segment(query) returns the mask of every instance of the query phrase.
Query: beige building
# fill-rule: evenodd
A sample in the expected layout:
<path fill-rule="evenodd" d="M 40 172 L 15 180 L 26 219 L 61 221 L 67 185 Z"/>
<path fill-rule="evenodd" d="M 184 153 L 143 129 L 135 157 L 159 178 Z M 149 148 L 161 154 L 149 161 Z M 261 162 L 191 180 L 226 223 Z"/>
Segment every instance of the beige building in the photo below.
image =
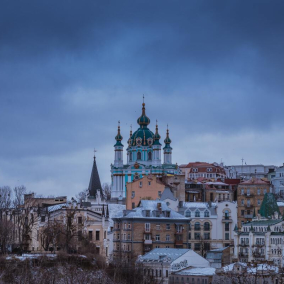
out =
<path fill-rule="evenodd" d="M 165 188 L 165 184 L 164 183 L 160 181 L 160 179 L 155 176 L 151 175 L 147 175 L 149 176 L 144 176 L 143 178 L 136 180 L 130 183 L 127 183 L 127 187 L 126 208 L 127 210 L 133 209 L 138 206 L 139 202 L 146 199 L 151 200 L 155 200 L 160 198 Z"/>
<path fill-rule="evenodd" d="M 150 251 L 154 248 L 188 248 L 188 235 L 190 220 L 169 208 L 164 201 L 142 200 L 138 207 L 132 210 L 126 210 L 120 213 L 113 218 L 114 223 L 113 234 L 113 256 L 114 260 L 122 260 L 127 262 L 136 260 L 138 256 Z"/>
<path fill-rule="evenodd" d="M 237 193 L 238 213 L 238 227 L 240 228 L 242 224 L 248 221 L 252 221 L 253 216 L 256 216 L 259 212 L 261 204 L 265 194 L 270 192 L 270 186 L 269 182 L 265 181 L 266 180 L 252 178 L 252 179 L 243 182 L 239 184 Z"/>

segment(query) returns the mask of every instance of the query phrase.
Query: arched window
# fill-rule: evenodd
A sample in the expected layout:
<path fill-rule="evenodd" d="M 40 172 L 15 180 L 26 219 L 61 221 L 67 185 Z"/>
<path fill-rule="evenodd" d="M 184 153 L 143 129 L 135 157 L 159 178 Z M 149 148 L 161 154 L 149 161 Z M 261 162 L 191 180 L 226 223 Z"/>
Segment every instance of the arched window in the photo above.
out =
<path fill-rule="evenodd" d="M 129 152 L 129 161 L 132 161 L 132 152 Z"/>
<path fill-rule="evenodd" d="M 227 210 L 225 210 L 224 215 L 225 215 L 225 219 L 228 220 L 229 218 L 229 211 Z"/>
<path fill-rule="evenodd" d="M 210 231 L 210 223 L 209 222 L 205 222 L 204 225 L 204 231 Z"/>
<path fill-rule="evenodd" d="M 209 211 L 206 210 L 204 213 L 204 217 L 209 217 Z"/>
<path fill-rule="evenodd" d="M 198 211 L 195 211 L 195 217 L 200 217 L 200 211 L 196 210 Z"/>
<path fill-rule="evenodd" d="M 194 229 L 195 231 L 199 231 L 200 229 L 200 224 L 201 223 L 197 222 L 194 224 Z"/>
<path fill-rule="evenodd" d="M 137 160 L 141 160 L 141 152 L 137 152 Z"/>
<path fill-rule="evenodd" d="M 134 179 L 137 180 L 139 179 L 139 174 L 137 173 L 135 173 Z"/>
<path fill-rule="evenodd" d="M 188 210 L 188 212 L 187 210 L 185 216 L 187 217 L 191 217 L 191 211 Z"/>
<path fill-rule="evenodd" d="M 152 160 L 152 152 L 148 152 L 148 160 Z"/>

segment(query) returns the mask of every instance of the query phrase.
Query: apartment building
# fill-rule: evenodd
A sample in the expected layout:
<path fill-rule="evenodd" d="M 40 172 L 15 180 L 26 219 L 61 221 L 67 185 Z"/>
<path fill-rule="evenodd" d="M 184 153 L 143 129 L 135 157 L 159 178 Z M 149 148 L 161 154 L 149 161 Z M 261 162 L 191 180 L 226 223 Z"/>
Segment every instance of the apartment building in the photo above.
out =
<path fill-rule="evenodd" d="M 114 260 L 122 260 L 126 262 L 135 261 L 138 255 L 143 255 L 155 248 L 188 248 L 188 236 L 190 219 L 185 217 L 169 208 L 164 201 L 145 200 L 141 200 L 140 205 L 132 210 L 126 210 L 113 217 L 114 224 L 113 233 L 113 256 Z"/>
<path fill-rule="evenodd" d="M 252 218 L 258 214 L 265 194 L 270 192 L 270 186 L 269 182 L 261 179 L 251 178 L 251 179 L 240 183 L 238 187 L 237 195 L 238 194 L 237 200 L 238 206 L 238 227 L 241 227 L 242 224 L 249 221 L 252 221 Z"/>

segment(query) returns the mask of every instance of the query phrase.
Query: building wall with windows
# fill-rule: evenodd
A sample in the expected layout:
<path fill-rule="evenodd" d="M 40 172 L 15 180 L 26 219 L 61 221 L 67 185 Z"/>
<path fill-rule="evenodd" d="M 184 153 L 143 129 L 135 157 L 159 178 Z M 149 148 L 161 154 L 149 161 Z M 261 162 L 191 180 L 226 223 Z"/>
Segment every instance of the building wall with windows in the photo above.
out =
<path fill-rule="evenodd" d="M 165 188 L 165 184 L 160 181 L 160 179 L 155 176 L 149 175 L 148 176 L 144 176 L 143 178 L 135 180 L 132 182 L 127 183 L 126 209 L 130 210 L 133 209 L 138 206 L 139 202 L 144 199 L 148 199 L 155 200 L 161 197 L 162 194 Z"/>
<path fill-rule="evenodd" d="M 252 178 L 252 179 L 246 181 L 239 184 L 237 192 L 238 214 L 238 227 L 241 227 L 242 223 L 244 223 L 252 220 L 253 216 L 258 214 L 265 194 L 270 192 L 270 186 L 269 182 L 259 179 Z"/>
<path fill-rule="evenodd" d="M 135 261 L 137 257 L 150 251 L 154 248 L 187 248 L 188 244 L 188 235 L 190 219 L 186 218 L 168 207 L 165 202 L 148 200 L 141 200 L 140 206 L 132 210 L 125 210 L 113 218 L 114 222 L 113 235 L 113 256 L 114 260 L 129 262 L 130 261 Z"/>
<path fill-rule="evenodd" d="M 233 233 L 234 227 L 237 223 L 237 202 L 223 201 L 222 202 L 212 203 L 190 202 L 184 202 L 182 207 L 180 207 L 178 212 L 186 217 L 191 219 L 190 229 L 188 237 L 189 241 L 189 247 L 203 256 L 205 256 L 206 252 L 213 249 L 221 248 L 232 245 L 233 241 Z"/>

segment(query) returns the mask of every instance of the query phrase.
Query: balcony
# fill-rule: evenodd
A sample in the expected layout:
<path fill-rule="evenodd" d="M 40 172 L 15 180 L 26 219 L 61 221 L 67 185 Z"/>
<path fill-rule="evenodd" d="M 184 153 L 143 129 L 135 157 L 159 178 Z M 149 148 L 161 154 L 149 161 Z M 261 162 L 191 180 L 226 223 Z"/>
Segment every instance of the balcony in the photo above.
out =
<path fill-rule="evenodd" d="M 239 255 L 239 257 L 243 257 L 247 258 L 248 257 L 248 253 L 240 252 Z"/>
<path fill-rule="evenodd" d="M 249 197 L 253 198 L 254 196 L 254 194 L 247 194 L 245 195 L 247 198 L 251 198 Z"/>
<path fill-rule="evenodd" d="M 257 243 L 252 246 L 254 247 L 264 247 L 265 245 L 265 243 Z"/>
<path fill-rule="evenodd" d="M 144 240 L 144 244 L 150 245 L 151 243 L 152 245 L 152 240 Z"/>
<path fill-rule="evenodd" d="M 246 214 L 242 217 L 252 219 L 253 218 L 253 214 Z"/>
<path fill-rule="evenodd" d="M 248 247 L 249 245 L 249 243 L 245 243 L 243 242 L 238 245 L 241 247 Z"/>
<path fill-rule="evenodd" d="M 245 207 L 248 208 L 252 208 L 252 204 L 246 204 Z"/>

